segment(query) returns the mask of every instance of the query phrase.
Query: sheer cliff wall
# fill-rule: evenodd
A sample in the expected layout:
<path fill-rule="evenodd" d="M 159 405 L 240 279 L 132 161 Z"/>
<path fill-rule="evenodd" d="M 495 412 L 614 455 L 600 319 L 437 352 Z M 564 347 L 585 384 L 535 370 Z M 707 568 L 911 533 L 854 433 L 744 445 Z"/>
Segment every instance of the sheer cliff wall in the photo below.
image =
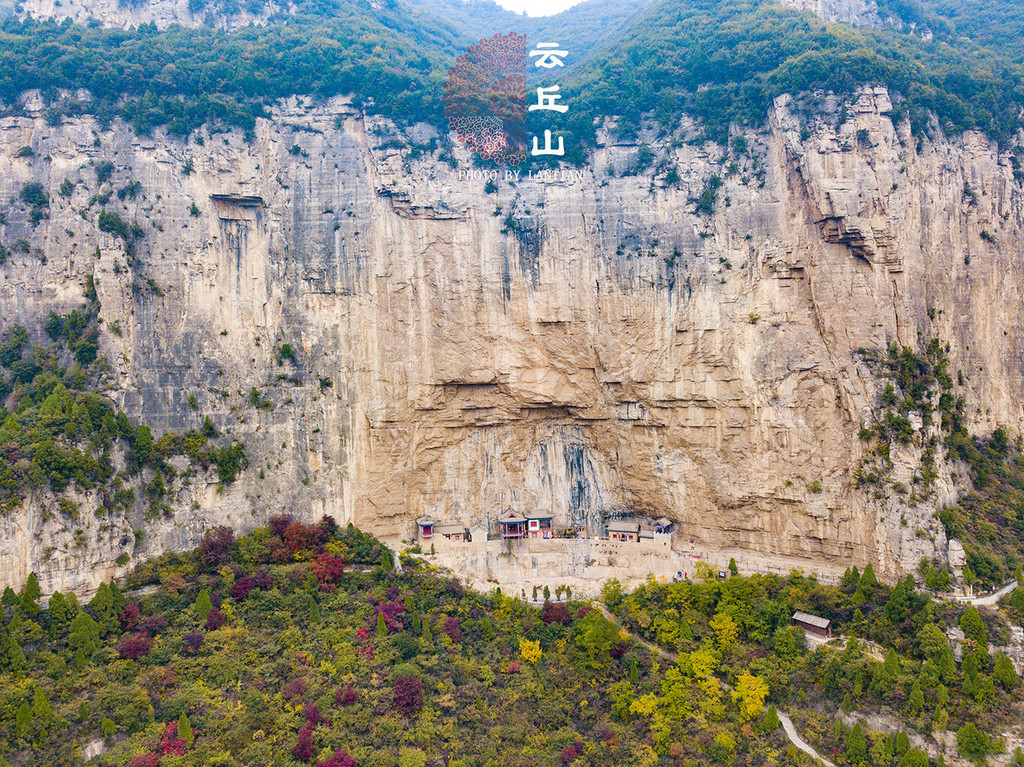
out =
<path fill-rule="evenodd" d="M 932 511 L 955 498 L 964 472 L 941 461 L 932 497 L 910 507 L 907 496 L 876 496 L 855 486 L 854 474 L 868 446 L 857 435 L 876 415 L 882 382 L 857 349 L 884 350 L 894 342 L 914 348 L 933 336 L 948 344 L 952 371 L 962 370 L 971 430 L 984 434 L 1002 423 L 1018 434 L 1022 419 L 1022 189 L 1006 156 L 980 134 L 922 142 L 891 122 L 888 96 L 864 91 L 838 128 L 834 99 L 817 118 L 799 117 L 784 96 L 745 153 L 648 135 L 656 166 L 633 175 L 639 147 L 603 138 L 590 166 L 572 174 L 498 181 L 492 192 L 464 155 L 455 169 L 428 146 L 433 131 L 423 126 L 401 136 L 340 100 L 315 105 L 299 98 L 281 106 L 247 144 L 238 133 L 140 137 L 118 122 L 105 131 L 88 116 L 48 125 L 41 104 L 29 99 L 24 117 L 0 119 L 0 240 L 13 251 L 0 268 L 0 326 L 20 321 L 40 343 L 46 315 L 83 305 L 84 276 L 94 273 L 102 306 L 102 350 L 113 368 L 109 397 L 154 430 L 195 428 L 207 414 L 226 436 L 244 442 L 251 465 L 225 493 L 201 478 L 177 491 L 174 518 L 146 522 L 136 510 L 120 521 L 44 522 L 42 495 L 0 521 L 0 585 L 21 583 L 34 568 L 47 588 L 85 588 L 120 570 L 113 561 L 124 549 L 135 558 L 192 544 L 213 524 L 247 527 L 281 511 L 312 519 L 326 513 L 386 538 L 411 537 L 417 515 L 474 526 L 507 511 L 550 510 L 560 526 L 629 510 L 678 520 L 679 536 L 707 548 L 743 549 L 831 568 L 872 561 L 889 578 L 914 567 L 922 555 L 946 555 L 946 539 Z M 135 259 L 96 223 L 108 192 L 106 207 L 143 226 Z M 32 226 L 18 191 L 35 180 L 50 194 L 49 217 Z M 894 453 L 893 479 L 910 484 L 921 454 L 913 445 Z M 718 176 L 713 215 L 696 210 Z M 97 184 L 96 167 L 114 163 L 111 181 Z M 134 180 L 142 186 L 135 199 L 115 193 Z M 664 159 L 677 169 L 678 183 L 667 184 Z M 279 358 L 285 342 L 295 350 L 295 361 Z"/>

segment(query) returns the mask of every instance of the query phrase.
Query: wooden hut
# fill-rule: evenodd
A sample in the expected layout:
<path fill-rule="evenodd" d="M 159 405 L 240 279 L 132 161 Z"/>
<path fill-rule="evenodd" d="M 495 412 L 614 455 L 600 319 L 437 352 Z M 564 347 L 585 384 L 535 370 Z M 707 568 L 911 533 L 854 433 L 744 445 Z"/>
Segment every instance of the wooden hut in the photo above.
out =
<path fill-rule="evenodd" d="M 801 628 L 808 632 L 824 638 L 831 639 L 833 635 L 831 628 L 831 621 L 827 619 L 811 614 L 800 611 L 798 611 L 793 614 L 790 624 Z"/>

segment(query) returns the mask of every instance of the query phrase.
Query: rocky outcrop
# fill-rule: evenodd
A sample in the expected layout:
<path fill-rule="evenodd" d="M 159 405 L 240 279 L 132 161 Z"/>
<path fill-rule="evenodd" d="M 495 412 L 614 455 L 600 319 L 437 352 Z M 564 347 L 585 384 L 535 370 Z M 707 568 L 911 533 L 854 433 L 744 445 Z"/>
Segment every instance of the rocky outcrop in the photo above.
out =
<path fill-rule="evenodd" d="M 1024 329 L 1021 302 L 1022 191 L 1007 157 L 980 134 L 921 141 L 892 122 L 887 94 L 868 90 L 845 113 L 833 98 L 810 120 L 781 97 L 764 132 L 748 134 L 744 154 L 652 134 L 642 137 L 680 178 L 631 173 L 638 147 L 611 141 L 608 132 L 583 172 L 498 178 L 495 191 L 460 151 L 457 168 L 442 162 L 425 125 L 403 134 L 337 100 L 321 105 L 294 98 L 258 124 L 250 144 L 239 133 L 198 134 L 187 143 L 160 133 L 141 138 L 116 121 L 107 131 L 87 116 L 51 126 L 31 99 L 23 116 L 0 120 L 0 238 L 13 252 L 0 269 L 1 323 L 22 322 L 40 339 L 43 317 L 81 304 L 84 274 L 96 274 L 103 326 L 102 348 L 113 368 L 112 399 L 157 430 L 194 428 L 206 414 L 227 437 L 245 442 L 251 465 L 227 495 L 184 489 L 175 503 L 174 532 L 140 553 L 195 543 L 204 527 L 226 522 L 240 528 L 282 511 L 313 518 L 326 513 L 386 538 L 411 537 L 416 516 L 480 525 L 508 510 L 550 509 L 559 525 L 628 510 L 671 517 L 703 549 L 740 549 L 830 569 L 872 561 L 885 577 L 910 571 L 924 554 L 945 557 L 945 536 L 931 512 L 958 494 L 955 468 L 943 464 L 928 500 L 858 490 L 853 477 L 866 448 L 857 433 L 875 417 L 881 382 L 858 351 L 940 337 L 963 378 L 971 427 L 984 433 L 1001 423 L 1020 431 Z M 28 508 L 0 521 L 0 560 L 43 561 L 44 522 Z M 145 231 L 129 260 L 122 242 L 96 228 L 102 198 Z M 50 195 L 49 218 L 32 225 L 16 197 L 29 181 L 41 182 Z M 891 479 L 911 486 L 921 453 L 914 446 L 895 454 Z M 696 212 L 694 202 L 715 175 L 724 178 L 712 216 Z M 99 185 L 95 168 L 113 162 L 112 181 Z M 115 194 L 132 180 L 142 185 L 136 198 Z M 69 582 L 55 568 L 48 583 Z"/>
<path fill-rule="evenodd" d="M 125 2 L 121 0 L 21 0 L 20 11 L 23 18 L 64 20 L 69 19 L 78 24 L 85 25 L 94 20 L 101 22 L 103 26 L 126 29 L 152 23 L 159 29 L 165 29 L 173 24 L 188 27 L 207 26 L 233 30 L 254 24 L 261 25 L 277 13 L 294 13 L 294 5 L 287 2 L 268 2 L 255 13 L 235 3 L 194 3 L 189 0 L 144 0 L 140 2 Z"/>
<path fill-rule="evenodd" d="M 863 26 L 878 27 L 882 26 L 884 22 L 879 13 L 879 9 L 875 0 L 780 0 L 781 4 L 800 10 L 813 13 L 828 22 L 840 22 Z"/>

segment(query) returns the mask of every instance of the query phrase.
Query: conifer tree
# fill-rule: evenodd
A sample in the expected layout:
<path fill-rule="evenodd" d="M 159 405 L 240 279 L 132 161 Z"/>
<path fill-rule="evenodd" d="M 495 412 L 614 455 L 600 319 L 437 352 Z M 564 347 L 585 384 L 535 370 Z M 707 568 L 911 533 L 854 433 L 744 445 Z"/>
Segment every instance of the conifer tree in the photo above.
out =
<path fill-rule="evenodd" d="M 198 594 L 195 605 L 197 613 L 202 621 L 206 621 L 213 606 L 208 589 L 204 588 Z"/>
<path fill-rule="evenodd" d="M 48 602 L 48 612 L 49 616 L 48 631 L 51 639 L 56 639 L 62 636 L 70 620 L 69 612 L 66 597 L 59 591 L 55 591 L 51 596 Z"/>
<path fill-rule="evenodd" d="M 915 681 L 908 699 L 908 707 L 912 716 L 918 716 L 922 711 L 925 704 L 925 700 L 920 682 Z"/>
<path fill-rule="evenodd" d="M 975 641 L 981 649 L 987 649 L 987 634 L 984 623 L 977 609 L 973 606 L 961 616 L 959 623 L 959 627 L 963 630 L 966 637 Z"/>
<path fill-rule="evenodd" d="M 1018 675 L 1010 659 L 1003 652 L 998 652 L 995 659 L 993 673 L 993 680 L 1001 686 L 1008 692 L 1013 691 L 1018 683 Z"/>
<path fill-rule="evenodd" d="M 183 711 L 180 716 L 178 721 L 177 734 L 179 738 L 185 741 L 187 746 L 191 749 L 194 739 L 194 735 L 186 712 Z"/>
<path fill-rule="evenodd" d="M 92 659 L 93 655 L 100 646 L 100 627 L 92 617 L 85 611 L 81 611 L 71 623 L 68 642 L 74 654 L 76 665 L 81 668 Z"/>
<path fill-rule="evenodd" d="M 847 739 L 847 747 L 846 752 L 847 758 L 851 764 L 856 765 L 867 760 L 868 753 L 867 748 L 867 741 L 862 729 L 860 722 L 857 722 L 852 729 Z"/>

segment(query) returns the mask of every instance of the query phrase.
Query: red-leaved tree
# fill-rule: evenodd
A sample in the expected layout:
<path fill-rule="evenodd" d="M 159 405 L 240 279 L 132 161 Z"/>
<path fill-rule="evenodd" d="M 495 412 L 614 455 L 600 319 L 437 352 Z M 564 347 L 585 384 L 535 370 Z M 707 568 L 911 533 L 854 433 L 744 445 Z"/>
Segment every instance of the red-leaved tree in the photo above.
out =
<path fill-rule="evenodd" d="M 410 718 L 416 716 L 422 708 L 422 683 L 418 676 L 410 675 L 404 675 L 396 678 L 393 696 L 393 705 L 395 709 L 405 716 Z"/>
<path fill-rule="evenodd" d="M 449 617 L 445 619 L 443 626 L 444 631 L 455 645 L 461 641 L 461 630 L 459 622 L 455 617 Z"/>
<path fill-rule="evenodd" d="M 217 607 L 213 607 L 209 612 L 205 626 L 208 631 L 216 630 L 223 626 L 226 621 L 225 617 Z"/>
<path fill-rule="evenodd" d="M 562 749 L 560 756 L 561 761 L 563 765 L 568 765 L 575 761 L 582 754 L 584 749 L 583 745 L 580 741 L 576 741 L 571 745 L 567 746 Z"/>
<path fill-rule="evenodd" d="M 356 767 L 356 761 L 350 756 L 346 750 L 339 750 L 326 760 L 317 763 L 317 767 Z"/>
<path fill-rule="evenodd" d="M 552 603 L 547 601 L 542 609 L 541 617 L 545 624 L 558 623 L 562 625 L 567 625 L 571 620 L 571 614 L 565 603 L 559 602 Z"/>
<path fill-rule="evenodd" d="M 358 697 L 355 691 L 349 685 L 344 688 L 339 687 L 335 694 L 335 704 L 342 706 L 349 706 L 356 702 Z"/>
<path fill-rule="evenodd" d="M 116 648 L 120 656 L 124 659 L 137 660 L 148 655 L 152 648 L 152 639 L 146 634 L 142 632 L 122 637 L 117 643 Z"/>
<path fill-rule="evenodd" d="M 308 762 L 316 755 L 316 748 L 313 739 L 313 726 L 307 722 L 299 731 L 297 743 L 293 749 L 293 755 L 298 761 Z"/>
<path fill-rule="evenodd" d="M 184 755 L 187 749 L 187 744 L 184 739 L 178 738 L 177 733 L 177 722 L 170 722 L 165 729 L 157 750 L 160 756 L 171 754 L 176 755 Z"/>
<path fill-rule="evenodd" d="M 336 582 L 343 576 L 345 563 L 343 558 L 325 553 L 321 551 L 313 560 L 310 565 L 310 569 L 321 585 L 338 583 Z"/>

